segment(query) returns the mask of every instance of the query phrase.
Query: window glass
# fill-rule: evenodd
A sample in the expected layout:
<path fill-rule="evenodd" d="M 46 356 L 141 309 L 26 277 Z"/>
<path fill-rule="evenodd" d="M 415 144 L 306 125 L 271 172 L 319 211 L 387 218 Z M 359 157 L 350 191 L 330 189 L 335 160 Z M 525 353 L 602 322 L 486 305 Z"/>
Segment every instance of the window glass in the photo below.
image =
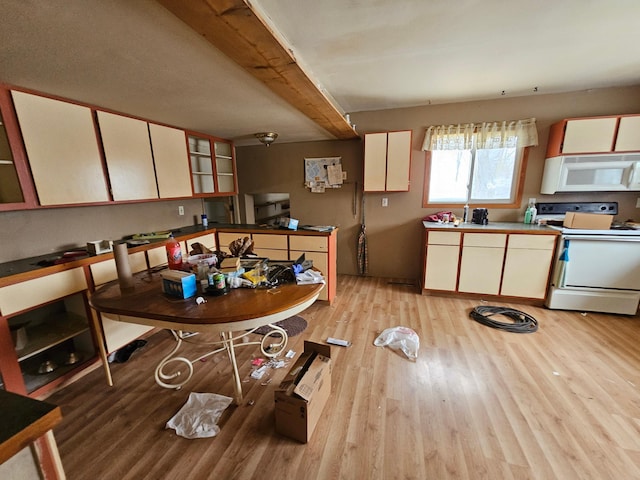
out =
<path fill-rule="evenodd" d="M 522 151 L 515 148 L 497 148 L 493 149 L 449 150 L 437 150 L 431 151 L 431 160 L 427 163 L 428 173 L 428 191 L 425 197 L 426 203 L 430 204 L 499 203 L 509 204 L 515 201 L 518 178 L 522 155 Z"/>

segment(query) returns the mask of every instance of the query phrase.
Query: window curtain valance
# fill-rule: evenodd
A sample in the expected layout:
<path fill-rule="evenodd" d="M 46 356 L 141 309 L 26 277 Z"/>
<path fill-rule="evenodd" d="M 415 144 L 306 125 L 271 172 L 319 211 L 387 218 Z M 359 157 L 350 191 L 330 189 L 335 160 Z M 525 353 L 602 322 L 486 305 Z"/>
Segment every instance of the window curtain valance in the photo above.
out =
<path fill-rule="evenodd" d="M 519 120 L 496 122 L 484 122 L 480 124 L 464 124 L 431 126 L 427 127 L 422 149 L 426 151 L 441 150 L 459 150 L 500 148 L 538 146 L 538 138 L 535 118 Z"/>

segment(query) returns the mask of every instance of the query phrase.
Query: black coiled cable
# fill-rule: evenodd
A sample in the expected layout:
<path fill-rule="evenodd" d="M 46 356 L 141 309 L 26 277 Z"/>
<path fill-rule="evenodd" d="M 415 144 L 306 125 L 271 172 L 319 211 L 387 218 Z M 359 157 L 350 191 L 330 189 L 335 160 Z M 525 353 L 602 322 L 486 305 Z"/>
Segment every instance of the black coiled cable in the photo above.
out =
<path fill-rule="evenodd" d="M 492 306 L 477 306 L 470 313 L 470 317 L 480 323 L 493 328 L 504 330 L 515 333 L 532 333 L 538 330 L 538 323 L 535 318 L 528 314 L 511 308 Z M 491 316 L 500 314 L 509 318 L 514 321 L 511 323 L 500 322 L 492 319 Z"/>

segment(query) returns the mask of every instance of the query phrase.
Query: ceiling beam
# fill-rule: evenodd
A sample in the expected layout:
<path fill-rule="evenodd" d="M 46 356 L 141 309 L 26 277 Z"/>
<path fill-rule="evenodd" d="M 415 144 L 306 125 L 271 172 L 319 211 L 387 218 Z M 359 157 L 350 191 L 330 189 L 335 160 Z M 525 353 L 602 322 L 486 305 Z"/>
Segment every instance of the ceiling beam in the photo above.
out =
<path fill-rule="evenodd" d="M 291 50 L 287 48 L 277 35 L 244 0 L 156 0 L 218 49 L 285 100 L 338 139 L 351 139 L 358 138 L 358 134 L 328 98 L 309 77 L 297 62 Z"/>

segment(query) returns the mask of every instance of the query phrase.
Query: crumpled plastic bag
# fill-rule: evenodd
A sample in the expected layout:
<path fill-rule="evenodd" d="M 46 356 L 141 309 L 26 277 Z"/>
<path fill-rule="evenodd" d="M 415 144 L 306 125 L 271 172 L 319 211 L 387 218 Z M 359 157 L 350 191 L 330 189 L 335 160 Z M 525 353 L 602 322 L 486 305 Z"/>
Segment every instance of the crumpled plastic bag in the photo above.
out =
<path fill-rule="evenodd" d="M 408 327 L 400 326 L 385 329 L 374 341 L 374 346 L 387 346 L 392 349 L 397 350 L 401 350 L 409 359 L 414 361 L 417 359 L 419 347 L 419 338 L 416 332 Z"/>
<path fill-rule="evenodd" d="M 179 411 L 167 422 L 166 427 L 174 429 L 178 435 L 189 439 L 214 437 L 219 433 L 220 429 L 217 423 L 224 410 L 230 405 L 233 399 L 225 396 L 211 393 L 197 393 L 191 392 L 187 401 Z"/>

